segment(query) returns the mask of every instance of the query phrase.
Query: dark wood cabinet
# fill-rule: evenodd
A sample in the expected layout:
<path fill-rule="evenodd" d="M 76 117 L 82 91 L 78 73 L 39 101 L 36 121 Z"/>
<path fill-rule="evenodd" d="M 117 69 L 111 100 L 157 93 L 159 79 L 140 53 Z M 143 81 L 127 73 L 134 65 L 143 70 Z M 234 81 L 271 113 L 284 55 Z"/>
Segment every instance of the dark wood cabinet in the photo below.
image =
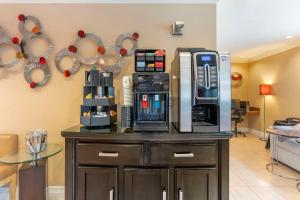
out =
<path fill-rule="evenodd" d="M 216 194 L 217 194 L 218 189 L 217 178 L 216 170 L 212 169 L 190 168 L 178 168 L 180 169 L 176 169 L 176 188 L 175 194 L 176 196 L 176 200 L 216 200 L 218 199 Z"/>
<path fill-rule="evenodd" d="M 127 168 L 124 172 L 125 179 L 124 190 L 125 196 L 124 194 L 125 200 L 167 200 L 169 195 L 168 194 L 169 188 L 168 184 L 169 180 L 168 178 L 169 172 L 168 174 L 168 169 L 131 169 Z"/>
<path fill-rule="evenodd" d="M 66 139 L 66 177 L 65 200 L 229 200 L 229 138 L 233 135 L 230 133 L 210 133 L 206 134 L 184 133 L 179 133 L 172 128 L 169 133 L 163 132 L 146 133 L 140 132 L 123 132 L 120 128 L 110 129 L 87 129 L 83 127 L 77 126 L 61 132 Z"/>
<path fill-rule="evenodd" d="M 118 192 L 118 188 L 117 179 L 118 175 L 117 172 L 117 168 L 90 167 L 79 167 L 78 170 L 77 192 L 76 197 L 77 200 L 117 200 Z"/>

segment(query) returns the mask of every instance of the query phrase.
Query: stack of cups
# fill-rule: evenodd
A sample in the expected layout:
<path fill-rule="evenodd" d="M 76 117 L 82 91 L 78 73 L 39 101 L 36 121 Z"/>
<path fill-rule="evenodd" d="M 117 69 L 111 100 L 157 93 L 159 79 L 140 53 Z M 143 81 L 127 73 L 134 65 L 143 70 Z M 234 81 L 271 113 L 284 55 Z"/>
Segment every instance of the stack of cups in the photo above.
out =
<path fill-rule="evenodd" d="M 133 85 L 132 76 L 124 76 L 123 79 L 123 95 L 124 99 L 123 100 L 124 104 L 121 109 L 121 124 L 123 128 L 130 128 L 132 124 L 133 118 L 132 120 L 133 112 Z"/>
<path fill-rule="evenodd" d="M 132 76 L 124 76 L 123 79 L 123 89 L 124 105 L 127 106 L 133 106 L 133 85 Z"/>
<path fill-rule="evenodd" d="M 133 115 L 132 106 L 128 106 L 124 105 L 121 108 L 121 124 L 122 128 L 129 128 L 132 126 L 132 122 L 133 120 L 132 119 Z"/>

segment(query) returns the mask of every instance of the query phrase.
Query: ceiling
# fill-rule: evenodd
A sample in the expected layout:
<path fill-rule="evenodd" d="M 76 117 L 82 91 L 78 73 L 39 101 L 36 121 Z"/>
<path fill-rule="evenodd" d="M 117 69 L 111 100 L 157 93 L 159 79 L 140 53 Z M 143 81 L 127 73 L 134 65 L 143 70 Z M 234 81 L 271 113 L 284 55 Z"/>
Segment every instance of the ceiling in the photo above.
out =
<path fill-rule="evenodd" d="M 300 45 L 300 0 L 220 0 L 218 4 L 217 29 L 218 50 L 225 51 L 231 51 L 234 62 L 252 62 L 267 56 L 275 54 Z M 292 36 L 292 38 L 286 39 L 287 36 Z"/>

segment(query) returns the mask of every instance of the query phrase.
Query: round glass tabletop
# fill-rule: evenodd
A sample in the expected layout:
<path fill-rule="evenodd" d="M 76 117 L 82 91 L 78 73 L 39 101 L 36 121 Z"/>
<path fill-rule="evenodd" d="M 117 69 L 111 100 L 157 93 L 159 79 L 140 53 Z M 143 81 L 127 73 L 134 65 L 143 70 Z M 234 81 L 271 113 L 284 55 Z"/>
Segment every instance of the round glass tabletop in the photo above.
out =
<path fill-rule="evenodd" d="M 40 160 L 46 159 L 57 154 L 63 150 L 63 146 L 59 144 L 56 144 L 48 143 L 44 151 L 40 152 L 41 153 L 33 154 L 27 153 L 26 149 L 25 147 L 21 148 L 20 147 L 18 151 L 16 154 L 12 155 L 1 156 L 0 159 L 0 164 L 18 164 L 23 163 L 34 162 Z"/>

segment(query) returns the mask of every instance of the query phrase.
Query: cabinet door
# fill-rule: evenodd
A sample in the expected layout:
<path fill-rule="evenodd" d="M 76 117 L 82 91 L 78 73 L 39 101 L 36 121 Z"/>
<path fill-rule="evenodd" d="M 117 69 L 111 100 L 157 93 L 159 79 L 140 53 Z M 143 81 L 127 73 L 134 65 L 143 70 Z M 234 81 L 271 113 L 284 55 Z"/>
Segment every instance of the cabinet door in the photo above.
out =
<path fill-rule="evenodd" d="M 168 172 L 168 169 L 125 169 L 124 176 L 125 174 L 125 187 L 124 185 L 125 200 L 168 200 L 169 198 Z"/>
<path fill-rule="evenodd" d="M 77 200 L 117 200 L 117 168 L 85 167 L 87 168 L 80 167 L 78 168 L 77 195 Z"/>
<path fill-rule="evenodd" d="M 212 169 L 213 170 L 201 169 L 196 169 L 182 168 L 180 169 L 176 169 L 176 190 L 175 192 L 176 200 L 217 200 L 218 194 L 218 190 L 216 170 Z"/>

